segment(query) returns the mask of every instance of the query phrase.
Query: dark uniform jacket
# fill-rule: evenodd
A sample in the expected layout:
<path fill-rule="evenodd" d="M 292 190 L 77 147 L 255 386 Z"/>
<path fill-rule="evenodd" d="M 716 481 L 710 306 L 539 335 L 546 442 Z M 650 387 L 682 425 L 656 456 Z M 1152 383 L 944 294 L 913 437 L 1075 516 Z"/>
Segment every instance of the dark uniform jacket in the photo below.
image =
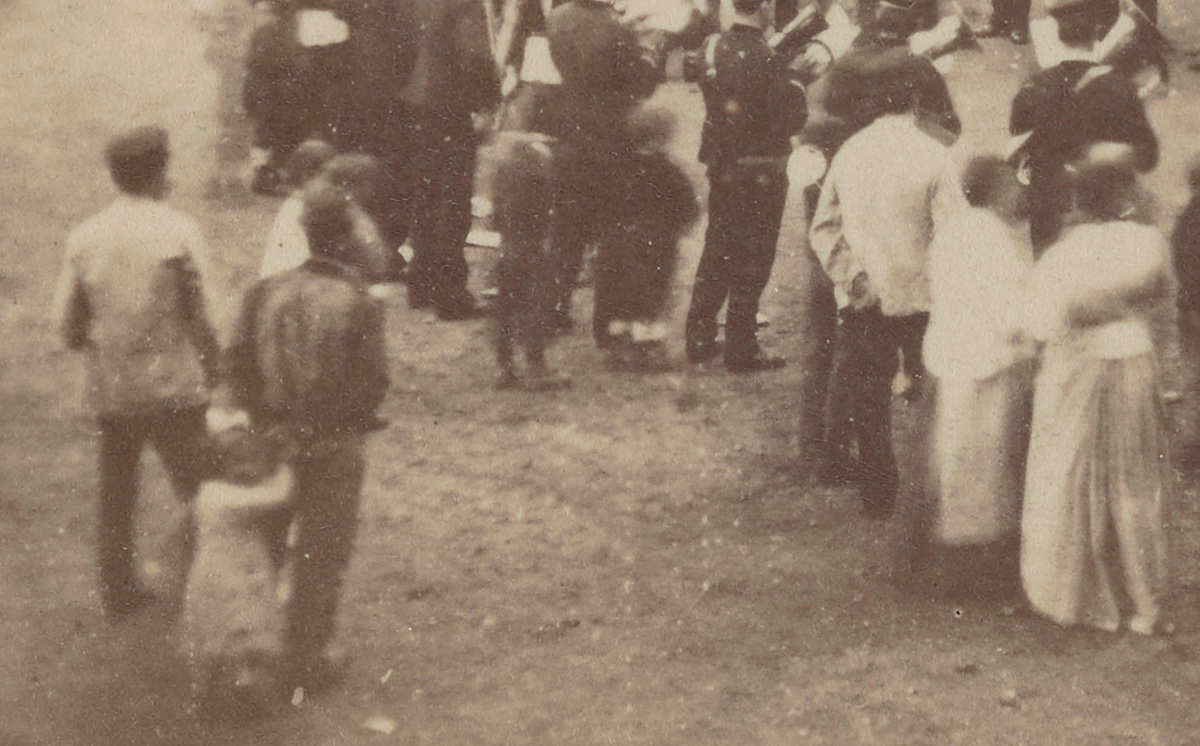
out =
<path fill-rule="evenodd" d="M 746 158 L 785 157 L 790 153 L 789 137 L 803 127 L 807 117 L 807 104 L 804 87 L 789 76 L 785 61 L 774 58 L 761 30 L 745 25 L 736 25 L 709 43 L 715 46 L 705 49 L 707 68 L 701 80 L 706 109 L 699 160 L 711 168 L 729 167 Z"/>
<path fill-rule="evenodd" d="M 1134 148 L 1137 169 L 1147 171 L 1156 165 L 1159 151 L 1157 138 L 1151 128 L 1136 89 L 1130 81 L 1106 68 L 1084 61 L 1068 61 L 1035 74 L 1022 86 L 1014 100 L 1010 122 L 1011 135 L 1033 132 L 1025 146 L 1031 165 L 1036 170 L 1056 170 L 1080 156 L 1088 145 L 1103 141 L 1126 143 Z"/>

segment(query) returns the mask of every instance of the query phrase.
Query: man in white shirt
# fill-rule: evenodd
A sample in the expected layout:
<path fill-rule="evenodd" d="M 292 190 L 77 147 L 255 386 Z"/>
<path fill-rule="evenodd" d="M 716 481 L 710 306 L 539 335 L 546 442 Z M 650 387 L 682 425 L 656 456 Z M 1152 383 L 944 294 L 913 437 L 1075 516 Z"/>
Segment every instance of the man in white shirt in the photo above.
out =
<path fill-rule="evenodd" d="M 204 413 L 218 367 L 219 345 L 207 318 L 204 286 L 207 264 L 203 235 L 194 221 L 163 202 L 170 188 L 166 173 L 169 152 L 167 132 L 147 126 L 115 139 L 105 151 L 110 173 L 122 194 L 110 205 L 71 232 L 52 312 L 69 348 L 88 352 L 90 367 L 88 400 L 98 420 L 100 478 L 98 552 L 101 598 L 106 616 L 115 621 L 134 612 L 151 598 L 135 576 L 133 520 L 141 452 L 149 440 L 162 459 L 179 500 L 192 500 L 204 475 Z"/>
<path fill-rule="evenodd" d="M 871 514 L 885 516 L 893 514 L 900 479 L 891 442 L 891 382 L 897 369 L 899 349 L 904 349 L 906 369 L 920 371 L 920 348 L 929 313 L 928 248 L 936 227 L 951 212 L 966 205 L 950 155 L 953 136 L 917 116 L 919 101 L 917 79 L 903 60 L 887 73 L 885 84 L 891 89 L 885 113 L 844 144 L 832 161 L 812 223 L 810 239 L 813 249 L 833 283 L 840 316 L 830 394 L 824 460 L 838 458 L 840 429 L 852 429 L 858 441 L 863 507 Z"/>

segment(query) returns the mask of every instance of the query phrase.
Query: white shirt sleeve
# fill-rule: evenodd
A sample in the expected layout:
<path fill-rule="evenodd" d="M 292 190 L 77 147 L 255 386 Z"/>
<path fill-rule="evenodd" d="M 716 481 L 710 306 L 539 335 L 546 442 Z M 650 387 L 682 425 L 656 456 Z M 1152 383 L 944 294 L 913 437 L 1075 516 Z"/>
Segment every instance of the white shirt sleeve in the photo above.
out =
<path fill-rule="evenodd" d="M 301 224 L 302 202 L 297 196 L 284 201 L 269 233 L 259 277 L 265 278 L 298 267 L 311 257 L 307 237 Z"/>

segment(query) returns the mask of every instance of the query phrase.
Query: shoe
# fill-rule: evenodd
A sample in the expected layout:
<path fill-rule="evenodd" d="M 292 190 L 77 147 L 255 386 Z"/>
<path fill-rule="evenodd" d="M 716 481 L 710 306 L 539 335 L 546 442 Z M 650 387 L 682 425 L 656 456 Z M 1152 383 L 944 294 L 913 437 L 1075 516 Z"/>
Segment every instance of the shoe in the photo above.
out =
<path fill-rule="evenodd" d="M 694 364 L 700 364 L 708 361 L 716 357 L 722 353 L 724 347 L 718 342 L 714 341 L 710 342 L 697 344 L 688 344 L 686 351 L 686 356 L 689 363 Z"/>
<path fill-rule="evenodd" d="M 521 379 L 514 373 L 510 371 L 501 374 L 497 379 L 493 386 L 494 390 L 502 391 L 515 389 L 521 385 Z"/>
<path fill-rule="evenodd" d="M 134 589 L 115 594 L 104 602 L 104 615 L 111 623 L 118 623 L 155 604 L 158 600 L 157 596 L 146 590 Z"/>
<path fill-rule="evenodd" d="M 866 498 L 864 497 L 861 502 L 862 515 L 871 518 L 886 519 L 892 517 L 895 513 L 895 502 L 894 498 L 889 499 L 885 498 Z"/>
<path fill-rule="evenodd" d="M 553 336 L 564 335 L 570 333 L 573 328 L 574 323 L 571 318 L 569 310 L 555 309 L 549 316 L 546 322 L 546 329 L 547 333 Z"/>
<path fill-rule="evenodd" d="M 296 690 L 302 690 L 304 697 L 319 696 L 345 683 L 348 671 L 348 662 L 325 655 L 303 663 L 298 662 L 286 667 L 280 679 L 285 694 L 289 699 L 295 697 Z"/>
<path fill-rule="evenodd" d="M 995 24 L 991 21 L 989 21 L 973 31 L 974 35 L 978 38 L 992 38 L 1005 35 L 1005 30 L 1002 26 Z"/>
<path fill-rule="evenodd" d="M 407 297 L 408 307 L 415 310 L 426 309 L 432 306 L 432 301 L 428 291 L 419 287 L 410 281 L 407 286 Z"/>
<path fill-rule="evenodd" d="M 1022 46 L 1030 43 L 1030 35 L 1028 31 L 1024 29 L 1013 29 L 1009 34 L 1010 41 L 1015 45 Z"/>
<path fill-rule="evenodd" d="M 785 358 L 769 355 L 760 350 L 743 359 L 727 360 L 725 364 L 727 369 L 731 372 L 741 374 L 782 369 L 787 364 Z"/>
<path fill-rule="evenodd" d="M 530 392 L 539 393 L 565 390 L 571 388 L 571 379 L 563 374 L 547 372 L 530 376 L 520 382 L 523 389 Z"/>
<path fill-rule="evenodd" d="M 447 304 L 437 304 L 436 314 L 439 319 L 445 321 L 457 321 L 477 319 L 484 315 L 484 309 L 477 304 L 474 299 L 469 297 Z"/>

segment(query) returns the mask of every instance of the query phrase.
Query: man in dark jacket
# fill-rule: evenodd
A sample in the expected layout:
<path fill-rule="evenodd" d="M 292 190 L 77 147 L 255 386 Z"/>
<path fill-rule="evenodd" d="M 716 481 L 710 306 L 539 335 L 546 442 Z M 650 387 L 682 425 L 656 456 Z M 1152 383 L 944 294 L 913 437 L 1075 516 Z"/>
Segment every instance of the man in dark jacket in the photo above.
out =
<path fill-rule="evenodd" d="M 349 204 L 341 190 L 318 182 L 305 193 L 304 224 L 313 258 L 298 268 L 261 280 L 249 290 L 226 358 L 222 400 L 249 413 L 256 428 L 283 430 L 295 445 L 293 519 L 298 529 L 292 592 L 286 612 L 283 646 L 285 683 L 311 692 L 327 685 L 337 673 L 323 654 L 332 637 L 343 576 L 351 555 L 365 470 L 365 434 L 379 425 L 374 413 L 384 398 L 388 384 L 381 304 L 370 296 L 362 269 L 349 263 L 355 253 Z"/>
<path fill-rule="evenodd" d="M 1111 11 L 1107 0 L 1052 0 L 1048 9 L 1058 24 L 1059 37 L 1071 56 L 1057 65 L 1034 74 L 1022 85 L 1013 102 L 1009 129 L 1014 138 L 1015 157 L 1028 169 L 1031 206 L 1031 235 L 1037 255 L 1046 249 L 1058 236 L 1072 200 L 1065 168 L 1090 145 L 1104 140 L 1132 145 L 1137 170 L 1146 171 L 1156 166 L 1159 151 L 1157 138 L 1150 125 L 1134 84 L 1111 69 L 1091 62 L 1091 50 L 1101 35 Z"/>
<path fill-rule="evenodd" d="M 717 344 L 717 313 L 728 300 L 724 354 L 726 367 L 733 372 L 750 372 L 782 367 L 784 360 L 766 355 L 758 346 L 756 320 L 760 296 L 769 281 L 787 190 L 786 162 L 790 151 L 790 136 L 800 130 L 808 117 L 804 86 L 790 77 L 785 61 L 776 57 L 765 40 L 766 10 L 761 0 L 733 0 L 736 19 L 731 28 L 712 41 L 706 52 L 707 67 L 701 85 L 707 107 L 699 158 L 707 167 L 710 182 L 709 223 L 684 331 L 689 361 L 702 362 L 721 352 Z"/>

